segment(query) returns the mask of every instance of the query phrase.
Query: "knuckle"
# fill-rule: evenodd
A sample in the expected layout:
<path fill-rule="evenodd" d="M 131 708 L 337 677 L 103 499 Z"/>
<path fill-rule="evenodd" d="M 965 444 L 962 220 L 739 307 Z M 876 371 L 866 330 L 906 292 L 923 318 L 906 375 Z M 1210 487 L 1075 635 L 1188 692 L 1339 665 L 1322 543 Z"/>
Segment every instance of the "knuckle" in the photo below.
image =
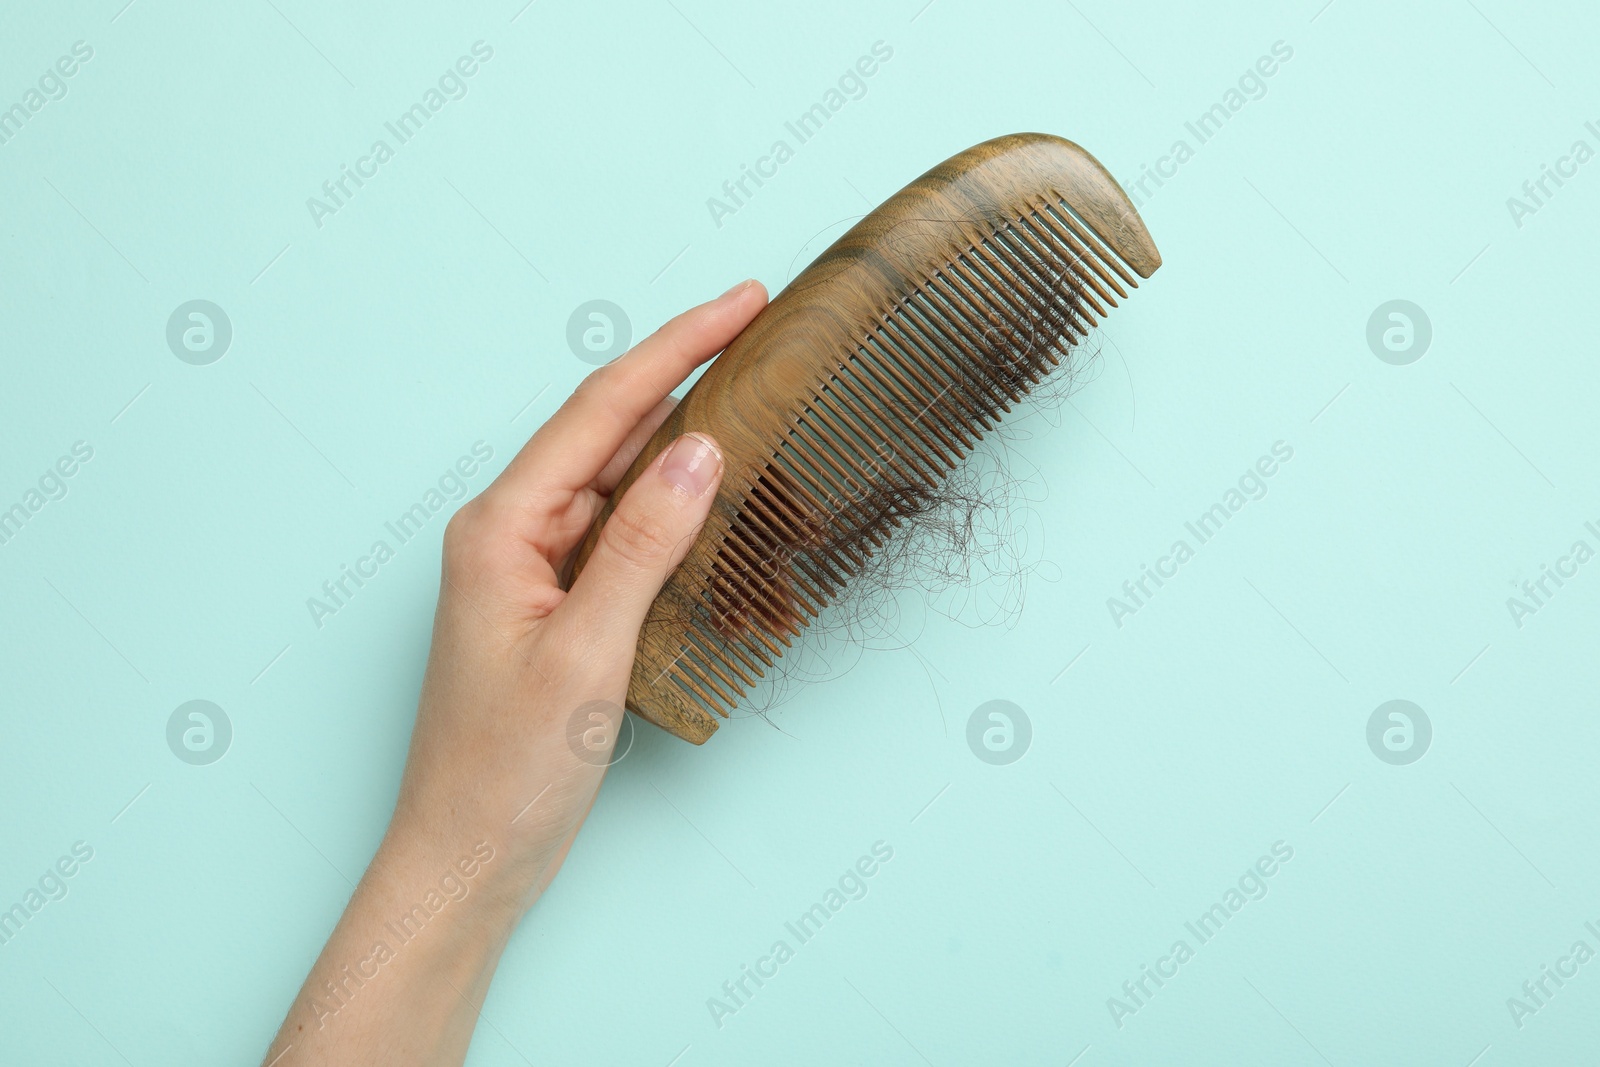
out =
<path fill-rule="evenodd" d="M 573 397 L 584 397 L 598 390 L 603 391 L 608 378 L 606 365 L 587 373 L 578 383 L 575 387 L 572 394 Z"/>
<path fill-rule="evenodd" d="M 453 568 L 473 568 L 489 559 L 498 538 L 495 519 L 486 507 L 474 499 L 456 511 L 447 523 L 443 537 L 443 553 L 446 564 Z"/>
<path fill-rule="evenodd" d="M 620 358 L 590 371 L 579 382 L 574 391 L 574 396 L 605 396 L 614 391 L 619 381 L 627 375 L 625 365 L 619 362 Z"/>
<path fill-rule="evenodd" d="M 476 534 L 476 521 L 473 504 L 469 502 L 454 513 L 447 522 L 443 537 L 444 550 L 448 554 L 455 554 L 460 552 Z"/>
<path fill-rule="evenodd" d="M 657 563 L 669 555 L 675 539 L 666 525 L 642 509 L 618 508 L 610 517 L 601 531 L 600 538 L 606 549 L 626 562 L 641 566 Z"/>
<path fill-rule="evenodd" d="M 582 379 L 572 394 L 573 398 L 589 405 L 595 405 L 605 417 L 620 418 L 628 414 L 619 407 L 616 399 L 620 393 L 626 390 L 628 377 L 624 369 L 613 363 L 591 372 Z"/>

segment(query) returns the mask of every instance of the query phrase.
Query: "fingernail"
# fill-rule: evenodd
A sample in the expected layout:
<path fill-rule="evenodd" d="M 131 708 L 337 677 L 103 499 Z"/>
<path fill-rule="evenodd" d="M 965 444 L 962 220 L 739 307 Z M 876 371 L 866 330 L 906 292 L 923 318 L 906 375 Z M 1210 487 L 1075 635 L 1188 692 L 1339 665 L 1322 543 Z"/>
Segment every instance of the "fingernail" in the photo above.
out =
<path fill-rule="evenodd" d="M 730 298 L 747 288 L 751 285 L 753 279 L 746 279 L 733 286 L 718 298 L 720 300 L 725 300 Z"/>
<path fill-rule="evenodd" d="M 720 472 L 722 464 L 721 454 L 709 439 L 696 434 L 686 434 L 678 438 L 669 448 L 663 458 L 660 468 L 660 475 L 676 488 L 692 497 L 697 497 L 703 494 Z"/>

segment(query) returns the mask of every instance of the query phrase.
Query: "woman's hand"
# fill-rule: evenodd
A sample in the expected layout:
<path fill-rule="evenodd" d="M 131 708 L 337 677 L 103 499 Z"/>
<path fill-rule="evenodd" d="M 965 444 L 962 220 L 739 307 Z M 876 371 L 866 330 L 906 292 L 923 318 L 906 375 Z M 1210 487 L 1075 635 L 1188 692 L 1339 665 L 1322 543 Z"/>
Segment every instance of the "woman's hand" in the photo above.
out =
<path fill-rule="evenodd" d="M 396 809 L 388 832 L 265 1059 L 277 1067 L 306 1063 L 461 1063 L 498 957 L 516 922 L 557 872 L 594 800 L 617 733 L 641 624 L 658 591 L 694 541 L 720 481 L 723 463 L 715 442 L 697 434 L 678 438 L 623 495 L 579 578 L 566 590 L 561 580 L 579 543 L 627 468 L 673 407 L 669 392 L 734 338 L 766 303 L 765 290 L 753 280 L 677 317 L 615 361 L 591 374 L 483 493 L 462 507 L 446 528 L 440 596 L 418 714 Z"/>

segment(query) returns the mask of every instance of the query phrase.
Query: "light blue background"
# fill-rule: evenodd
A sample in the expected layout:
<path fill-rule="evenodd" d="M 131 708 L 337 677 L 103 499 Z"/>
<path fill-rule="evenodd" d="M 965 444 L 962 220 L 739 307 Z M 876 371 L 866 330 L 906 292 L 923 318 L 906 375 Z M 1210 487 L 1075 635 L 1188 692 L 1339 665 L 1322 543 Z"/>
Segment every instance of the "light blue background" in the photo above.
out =
<path fill-rule="evenodd" d="M 1599 919 L 1594 646 L 1600 566 L 1592 563 L 1518 629 L 1505 599 L 1599 520 L 1593 321 L 1600 163 L 1590 163 L 1519 229 L 1505 202 L 1599 120 L 1592 6 L 1483 0 L 1175 5 L 936 2 L 404 4 L 8 3 L 0 21 L 0 104 L 9 105 L 79 39 L 95 56 L 0 152 L 0 508 L 12 505 L 78 439 L 95 455 L 0 553 L 3 629 L 0 908 L 81 839 L 95 856 L 0 954 L 0 1058 L 9 1063 L 249 1063 L 258 1058 L 380 836 L 396 788 L 429 635 L 442 516 L 319 630 L 304 603 L 481 438 L 500 467 L 590 368 L 565 347 L 566 317 L 585 299 L 615 300 L 642 333 L 749 274 L 776 290 L 850 220 L 953 151 L 1006 131 L 1068 135 L 1130 180 L 1280 39 L 1294 56 L 1142 209 L 1167 263 L 1107 324 L 1105 372 L 1026 442 L 1042 567 L 1012 628 L 973 629 L 929 615 L 911 653 L 868 651 L 843 679 L 808 688 L 764 723 L 746 717 L 697 750 L 650 729 L 610 778 L 564 872 L 511 943 L 478 1028 L 472 1064 L 1513 1064 L 1577 1062 L 1600 1037 L 1600 962 L 1591 962 L 1519 1030 L 1505 1003 Z M 1104 603 L 1280 439 L 1295 457 L 1143 610 L 1116 628 Z M 716 1028 L 705 1003 L 879 839 L 895 857 L 745 1008 Z M 880 39 L 894 57 L 744 208 L 715 227 L 704 203 Z M 480 38 L 495 56 L 320 230 L 304 204 Z M 1295 858 L 1120 1030 L 1106 1004 L 1279 839 Z M 1416 701 L 1433 721 L 1432 749 L 1409 767 L 1379 762 L 1364 739 L 1370 712 L 1393 697 Z M 964 742 L 970 710 L 1001 697 L 1027 709 L 1035 737 L 1020 763 L 989 767 Z M 190 767 L 166 748 L 167 716 L 197 697 L 225 708 L 235 737 L 220 763 Z M 1435 339 L 1420 363 L 1391 367 L 1366 347 L 1367 316 L 1394 297 L 1425 308 Z M 235 337 L 220 363 L 188 366 L 166 347 L 167 316 L 196 297 L 225 308 Z"/>

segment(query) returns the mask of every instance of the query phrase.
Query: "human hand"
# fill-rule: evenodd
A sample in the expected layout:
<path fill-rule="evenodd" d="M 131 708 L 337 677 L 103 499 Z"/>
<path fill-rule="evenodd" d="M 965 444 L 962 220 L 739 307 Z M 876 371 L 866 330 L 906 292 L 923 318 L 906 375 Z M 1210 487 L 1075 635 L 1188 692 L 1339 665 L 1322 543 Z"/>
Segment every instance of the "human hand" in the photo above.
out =
<path fill-rule="evenodd" d="M 282 1062 L 461 1062 L 500 950 L 517 922 L 557 872 L 594 800 L 620 723 L 612 721 L 599 751 L 584 750 L 569 741 L 575 713 L 596 701 L 619 710 L 625 699 L 640 627 L 658 591 L 694 541 L 721 480 L 722 460 L 715 442 L 702 435 L 681 436 L 631 485 L 609 518 L 581 575 L 567 590 L 562 582 L 579 543 L 636 456 L 673 408 L 669 393 L 734 338 L 767 302 L 764 287 L 751 280 L 669 322 L 626 354 L 590 375 L 489 486 L 454 515 L 445 531 L 441 587 L 419 709 L 396 809 L 383 842 L 268 1055 L 299 1051 Z M 395 919 L 416 914 L 414 935 Z"/>
<path fill-rule="evenodd" d="M 590 375 L 484 492 L 457 511 L 445 534 L 443 576 L 430 657 L 392 836 L 419 836 L 437 841 L 502 840 L 507 848 L 498 888 L 511 905 L 529 905 L 556 872 L 594 799 L 618 724 L 613 721 L 605 749 L 579 759 L 572 749 L 569 725 L 581 707 L 599 700 L 619 709 L 624 702 L 640 627 L 663 582 L 687 552 L 705 518 L 722 473 L 717 444 L 704 434 L 681 437 L 631 486 L 608 521 L 582 574 L 569 591 L 561 583 L 577 547 L 620 479 L 676 402 L 667 394 L 733 339 L 766 303 L 761 284 L 750 281 L 674 319 L 622 357 Z"/>

